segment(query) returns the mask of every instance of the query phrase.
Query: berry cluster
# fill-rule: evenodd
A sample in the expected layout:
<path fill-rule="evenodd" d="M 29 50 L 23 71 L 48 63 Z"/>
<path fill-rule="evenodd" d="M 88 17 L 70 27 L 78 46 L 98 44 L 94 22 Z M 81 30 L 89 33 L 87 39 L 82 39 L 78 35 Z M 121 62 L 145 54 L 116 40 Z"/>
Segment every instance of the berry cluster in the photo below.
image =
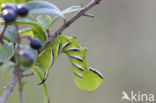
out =
<path fill-rule="evenodd" d="M 20 50 L 19 53 L 20 59 L 20 63 L 22 67 L 21 69 L 26 70 L 27 68 L 31 68 L 33 66 L 35 59 L 31 53 L 31 52 L 23 50 Z M 30 47 L 35 50 L 39 50 L 41 47 L 41 41 L 39 39 L 35 38 L 31 40 Z"/>
<path fill-rule="evenodd" d="M 26 5 L 24 4 L 16 5 L 18 4 L 4 3 L 6 4 L 2 4 L 1 7 L 2 7 L 1 9 L 3 18 L 6 24 L 7 24 L 11 23 L 15 21 L 17 16 L 23 17 L 27 15 L 29 11 Z M 19 51 L 20 61 L 21 65 L 26 68 L 30 68 L 33 65 L 34 61 L 35 58 L 32 56 L 30 52 L 21 50 Z M 41 41 L 39 39 L 35 38 L 33 38 L 32 40 L 31 38 L 30 47 L 35 50 L 39 50 L 41 47 Z"/>
<path fill-rule="evenodd" d="M 21 69 L 25 70 L 27 68 L 31 68 L 31 67 L 34 63 L 35 59 L 29 51 L 26 51 L 20 50 L 19 54 L 20 56 L 20 64 L 21 64 L 23 68 Z M 41 41 L 39 39 L 35 38 L 33 39 L 31 39 L 30 47 L 35 50 L 39 50 L 41 47 Z"/>
<path fill-rule="evenodd" d="M 27 15 L 29 10 L 28 9 L 24 4 L 22 4 L 18 5 L 9 3 L 4 3 L 6 4 L 2 4 L 2 8 L 1 9 L 3 17 L 3 18 L 7 24 L 8 23 L 15 21 L 16 17 L 19 16 L 23 17 Z"/>
<path fill-rule="evenodd" d="M 32 53 L 33 52 L 31 52 L 28 50 L 20 50 L 19 53 L 20 58 L 19 58 L 21 66 L 22 71 L 23 70 L 30 69 L 33 65 L 35 61 L 35 59 L 36 59 Z M 35 38 L 36 39 L 32 39 L 30 45 L 31 48 L 35 50 L 39 50 L 41 47 L 41 41 L 39 39 Z"/>

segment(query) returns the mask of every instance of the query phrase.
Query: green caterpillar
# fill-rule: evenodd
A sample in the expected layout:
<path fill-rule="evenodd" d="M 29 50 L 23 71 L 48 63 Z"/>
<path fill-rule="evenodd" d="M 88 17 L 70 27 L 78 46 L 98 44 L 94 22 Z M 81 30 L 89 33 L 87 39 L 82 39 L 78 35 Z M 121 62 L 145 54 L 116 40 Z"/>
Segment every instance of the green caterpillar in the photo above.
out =
<path fill-rule="evenodd" d="M 53 65 L 58 57 L 61 53 L 65 53 L 68 57 L 72 66 L 72 71 L 74 78 L 74 80 L 77 86 L 81 89 L 89 91 L 94 90 L 102 83 L 103 79 L 103 77 L 101 73 L 97 70 L 90 67 L 88 68 L 87 64 L 86 55 L 86 49 L 79 46 L 79 44 L 76 38 L 74 37 L 68 37 L 61 34 L 59 34 L 54 40 L 53 42 L 49 44 L 47 48 L 39 57 L 37 61 L 38 61 L 38 63 L 37 65 L 42 68 L 44 68 L 45 73 L 44 75 L 44 79 L 40 84 L 44 83 L 48 75 L 49 68 Z M 48 60 L 48 56 L 51 56 L 50 60 L 47 61 L 51 61 L 49 63 L 45 63 L 45 61 L 43 61 L 43 58 L 47 58 Z"/>

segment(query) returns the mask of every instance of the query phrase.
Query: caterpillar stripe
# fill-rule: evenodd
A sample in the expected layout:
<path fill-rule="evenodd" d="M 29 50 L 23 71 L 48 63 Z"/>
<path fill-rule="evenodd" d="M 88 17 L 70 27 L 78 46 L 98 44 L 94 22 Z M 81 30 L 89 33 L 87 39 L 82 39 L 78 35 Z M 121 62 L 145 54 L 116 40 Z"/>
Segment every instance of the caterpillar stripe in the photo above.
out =
<path fill-rule="evenodd" d="M 88 68 L 87 64 L 86 55 L 86 49 L 79 46 L 79 44 L 76 38 L 74 37 L 68 37 L 61 34 L 55 38 L 53 42 L 48 45 L 47 50 L 46 50 L 42 53 L 38 59 L 40 62 L 40 57 L 44 58 L 49 57 L 44 53 L 49 53 L 51 57 L 51 61 L 49 65 L 49 67 L 45 72 L 43 81 L 40 83 L 38 84 L 40 84 L 44 83 L 47 78 L 49 69 L 55 62 L 61 53 L 65 53 L 68 57 L 70 61 L 72 68 L 74 79 L 75 82 L 77 86 L 81 89 L 91 91 L 89 90 L 94 90 L 102 83 L 103 79 L 103 75 L 97 70 L 90 67 Z M 39 61 L 38 66 L 41 66 Z"/>

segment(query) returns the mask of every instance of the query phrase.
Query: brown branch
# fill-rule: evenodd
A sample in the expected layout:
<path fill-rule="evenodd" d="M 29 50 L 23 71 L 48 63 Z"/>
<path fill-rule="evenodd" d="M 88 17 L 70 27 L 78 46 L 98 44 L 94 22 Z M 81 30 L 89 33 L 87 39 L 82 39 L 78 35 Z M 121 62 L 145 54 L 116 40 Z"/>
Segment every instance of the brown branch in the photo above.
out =
<path fill-rule="evenodd" d="M 94 15 L 87 13 L 86 13 L 82 15 L 93 18 L 96 17 Z"/>
<path fill-rule="evenodd" d="M 8 98 L 13 90 L 17 82 L 17 75 L 14 75 L 14 76 L 7 87 L 6 87 L 4 92 L 0 99 L 0 103 L 5 103 Z"/>
<path fill-rule="evenodd" d="M 22 78 L 32 76 L 35 74 L 33 72 L 28 74 L 24 74 L 23 73 Z"/>
<path fill-rule="evenodd" d="M 25 38 L 29 40 L 30 41 L 32 41 L 32 36 L 30 35 L 20 35 L 20 38 L 23 39 Z"/>
<path fill-rule="evenodd" d="M 6 102 L 8 98 L 12 92 L 18 80 L 17 75 L 16 68 L 15 71 L 13 73 L 14 75 L 8 86 L 4 88 L 4 92 L 0 99 L 0 103 L 6 103 Z M 35 74 L 33 72 L 28 74 L 23 74 L 22 77 L 23 78 L 27 77 L 32 76 Z"/>
<path fill-rule="evenodd" d="M 0 36 L 0 43 L 3 44 L 4 44 L 3 37 L 7 27 L 7 24 L 5 22 L 4 27 L 4 28 Z"/>
<path fill-rule="evenodd" d="M 46 48 L 48 44 L 52 42 L 57 35 L 61 33 L 67 28 L 74 22 L 82 16 L 86 14 L 87 11 L 96 5 L 100 3 L 101 0 L 93 0 L 87 5 L 86 5 L 83 9 L 70 19 L 67 23 L 63 25 L 53 34 L 49 36 L 49 37 L 42 46 L 43 47 L 39 50 L 39 54 L 40 53 Z"/>
<path fill-rule="evenodd" d="M 22 77 L 21 73 L 22 73 L 20 69 L 20 57 L 19 53 L 20 49 L 20 40 L 21 42 L 20 38 L 21 40 L 19 33 L 18 32 L 19 28 L 18 30 L 18 25 L 16 21 L 15 22 L 15 26 L 17 34 L 16 43 L 16 51 L 17 55 L 15 56 L 17 56 L 16 65 L 17 75 L 18 79 L 19 91 L 20 99 L 20 103 L 24 103 L 23 89 L 22 86 Z"/>

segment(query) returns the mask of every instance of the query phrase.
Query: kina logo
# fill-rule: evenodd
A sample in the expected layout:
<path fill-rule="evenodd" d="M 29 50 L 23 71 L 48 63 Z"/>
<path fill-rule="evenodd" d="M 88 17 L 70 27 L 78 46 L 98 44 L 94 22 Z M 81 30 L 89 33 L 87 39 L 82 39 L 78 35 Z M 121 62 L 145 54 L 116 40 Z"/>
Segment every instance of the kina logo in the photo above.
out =
<path fill-rule="evenodd" d="M 128 93 L 124 92 L 126 91 L 122 91 L 122 95 L 124 96 L 121 97 L 121 101 L 128 100 L 126 101 L 137 102 L 151 102 L 155 101 L 155 99 L 154 94 L 150 93 L 146 94 L 148 93 L 137 92 L 131 91 L 128 96 Z"/>

